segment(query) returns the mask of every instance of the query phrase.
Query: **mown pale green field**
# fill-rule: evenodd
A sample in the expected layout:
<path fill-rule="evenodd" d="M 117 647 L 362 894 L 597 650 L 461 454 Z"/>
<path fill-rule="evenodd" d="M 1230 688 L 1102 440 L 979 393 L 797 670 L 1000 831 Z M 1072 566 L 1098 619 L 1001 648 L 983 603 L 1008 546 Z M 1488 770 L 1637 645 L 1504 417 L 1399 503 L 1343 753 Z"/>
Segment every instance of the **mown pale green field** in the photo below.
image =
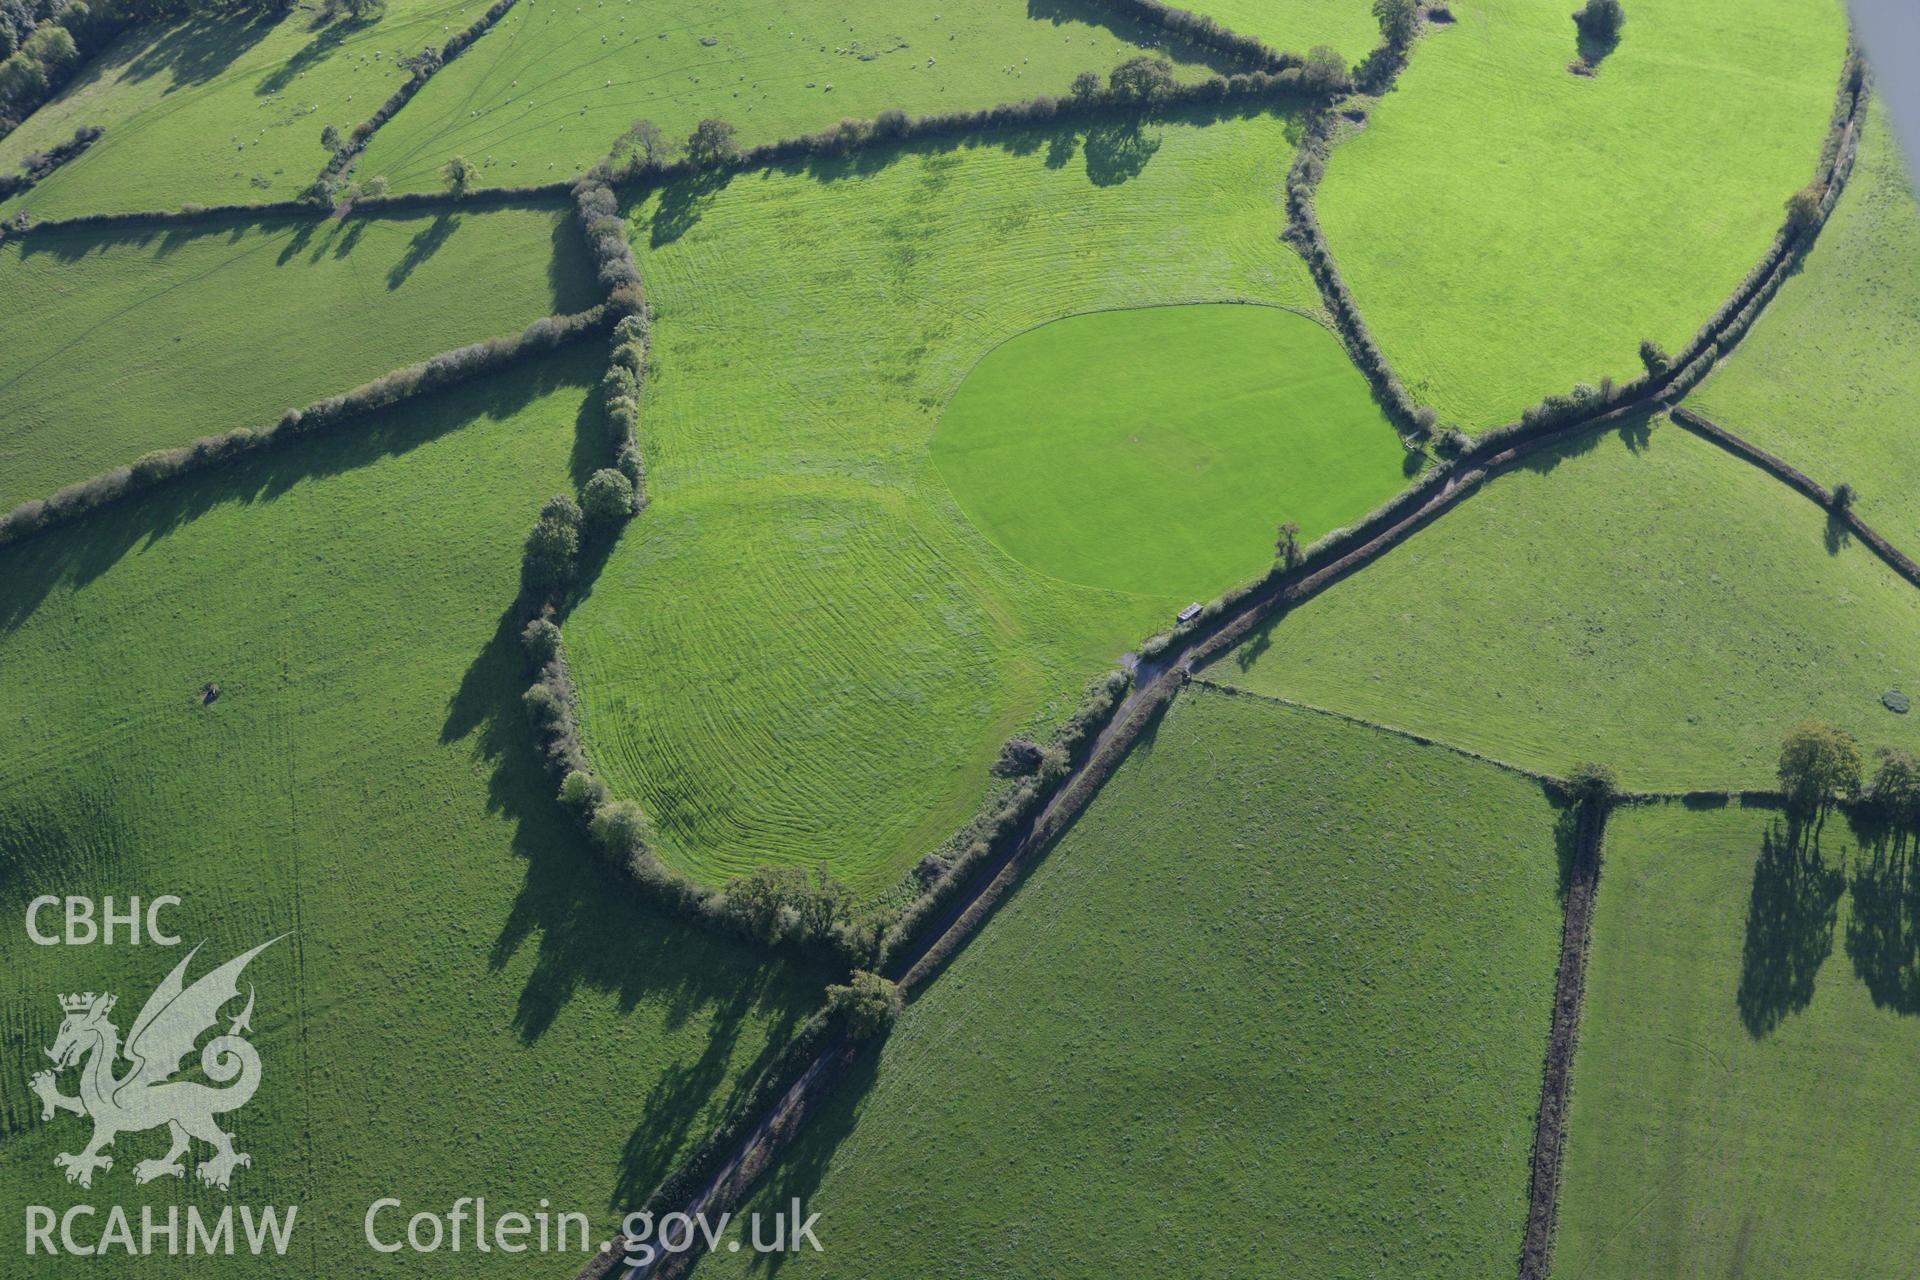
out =
<path fill-rule="evenodd" d="M 1298 523 L 1303 544 L 1405 485 L 1407 454 L 1337 337 L 1315 321 L 1279 308 L 1219 305 L 1131 309 L 1069 317 L 1015 337 L 983 357 L 948 406 L 932 442 L 934 463 L 964 511 L 995 544 L 1035 571 L 1076 584 L 1174 596 L 1195 582 L 1252 579 L 1272 563 L 1279 515 Z"/>
<path fill-rule="evenodd" d="M 1694 334 L 1765 251 L 1782 220 L 1782 201 L 1811 179 L 1833 102 L 1846 42 L 1846 15 L 1838 0 L 1642 0 L 1628 6 L 1623 38 L 1590 79 L 1566 71 L 1578 50 L 1569 5 L 1529 0 L 1461 0 L 1454 23 L 1431 30 L 1367 126 L 1335 149 L 1316 204 L 1327 237 L 1379 344 L 1417 397 L 1470 431 L 1514 420 L 1526 405 L 1578 383 L 1638 375 L 1638 342 L 1649 337 L 1674 350 Z"/>
<path fill-rule="evenodd" d="M 1198 0 L 1193 4 L 1180 6 L 1203 14 L 1240 33 L 1256 37 L 1277 50 L 1304 53 L 1314 46 L 1327 44 L 1340 52 L 1349 64 L 1359 62 L 1380 40 L 1378 28 L 1367 0 L 1291 0 L 1281 5 L 1269 0 Z"/>
<path fill-rule="evenodd" d="M 1148 1270 L 1213 1275 L 1485 1277 L 1510 1271 L 1518 1251 L 1560 929 L 1555 811 L 1536 784 L 1445 751 L 1260 701 L 1194 689 L 1185 694 L 1072 830 L 901 1021 L 877 1056 L 840 1088 L 746 1208 L 768 1212 L 799 1195 L 818 1214 L 823 1254 L 801 1254 L 791 1272 L 851 1277 L 1021 1275 L 1102 1278 Z M 697 1275 L 764 1274 L 745 1253 L 715 1255 Z"/>
<path fill-rule="evenodd" d="M 1840 817 L 1829 820 L 1815 849 L 1793 848 L 1773 813 L 1756 810 L 1693 811 L 1676 806 L 1617 812 L 1610 824 L 1596 910 L 1572 1101 L 1554 1274 L 1572 1280 L 1738 1275 L 1760 1280 L 1818 1275 L 1874 1280 L 1910 1275 L 1919 1238 L 1909 1208 L 1920 1189 L 1920 1131 L 1906 1121 L 1920 1039 L 1915 979 L 1916 900 L 1910 870 L 1860 846 Z"/>
<path fill-rule="evenodd" d="M 233 221 L 204 227 L 43 233 L 0 245 L 0 347 L 9 354 L 0 372 L 0 510 L 124 463 L 148 451 L 235 429 L 268 426 L 289 409 L 344 390 L 442 350 L 519 329 L 538 317 L 593 304 L 591 272 L 569 214 L 513 210 L 310 223 Z"/>
<path fill-rule="evenodd" d="M 1199 53 L 1165 49 L 1162 35 L 1091 0 L 976 0 L 964 5 L 853 0 L 844 4 L 742 5 L 711 0 L 675 5 L 598 0 L 593 4 L 524 0 L 481 42 L 444 70 L 372 141 L 357 166 L 359 176 L 386 175 L 403 191 L 433 187 L 448 156 L 463 153 L 495 185 L 547 181 L 582 171 L 603 158 L 615 139 L 637 119 L 651 119 L 678 141 L 709 115 L 733 122 L 745 143 L 816 131 L 849 116 L 868 117 L 893 107 L 919 113 L 977 108 L 1043 94 L 1064 95 L 1077 72 L 1100 73 L 1143 51 L 1177 55 L 1184 74 L 1203 74 Z"/>
<path fill-rule="evenodd" d="M 14 923 L 0 939 L 0 1193 L 14 1208 L 0 1224 L 7 1275 L 23 1274 L 22 1204 L 132 1206 L 180 1204 L 300 1205 L 290 1266 L 326 1276 L 525 1274 L 528 1260 L 495 1254 L 374 1255 L 361 1240 L 363 1214 L 382 1195 L 441 1213 L 463 1194 L 532 1212 L 543 1197 L 607 1224 L 609 1201 L 636 1202 L 817 1000 L 818 978 L 765 965 L 739 946 L 641 910 L 624 879 L 602 868 L 556 807 L 530 749 L 519 700 L 526 674 L 500 623 L 517 587 L 519 539 L 544 496 L 569 485 L 568 458 L 604 359 L 593 344 L 329 438 L 276 451 L 10 549 L 0 561 L 0 906 Z M 42 893 L 183 898 L 166 920 L 202 951 L 193 973 L 289 931 L 249 969 L 264 1082 L 252 1103 L 225 1119 L 253 1160 L 226 1194 L 168 1180 L 136 1188 L 133 1164 L 161 1152 L 165 1135 L 123 1135 L 89 1193 L 65 1184 L 52 1159 L 85 1143 L 88 1126 L 70 1115 L 45 1126 L 24 1084 L 60 1025 L 59 992 L 116 991 L 122 1032 L 185 947 L 36 948 L 19 927 L 29 897 Z M 138 1275 L 261 1276 L 264 1263 L 246 1258 L 141 1259 Z M 92 1261 L 39 1259 L 32 1276 L 94 1274 Z"/>
<path fill-rule="evenodd" d="M 1920 206 L 1884 109 L 1871 115 L 1853 176 L 1799 274 L 1789 279 L 1742 344 L 1692 398 L 1692 406 L 1828 484 L 1852 483 L 1861 515 L 1904 550 L 1920 547 L 1920 450 L 1914 406 L 1920 402 L 1920 365 L 1912 356 L 1920 342 Z"/>
<path fill-rule="evenodd" d="M 1920 748 L 1920 724 L 1881 705 L 1884 690 L 1920 690 L 1920 595 L 1857 542 L 1831 543 L 1825 514 L 1785 486 L 1669 422 L 1645 431 L 1606 435 L 1500 478 L 1359 574 L 1309 602 L 1209 669 L 1211 677 L 1396 725 L 1555 774 L 1581 758 L 1605 761 L 1631 786 L 1654 789 L 1773 785 L 1779 742 L 1790 725 L 1811 717 L 1840 723 L 1867 743 Z"/>
<path fill-rule="evenodd" d="M 88 151 L 24 195 L 0 204 L 0 215 L 26 209 L 42 219 L 105 211 L 176 208 L 186 203 L 252 203 L 299 198 L 330 157 L 319 138 L 328 123 L 345 133 L 369 116 L 408 76 L 398 61 L 465 28 L 487 8 L 486 0 L 389 0 L 386 16 L 373 23 L 318 22 L 317 6 L 296 5 L 283 17 L 226 14 L 171 24 L 137 26 L 88 64 L 62 94 L 0 142 L 0 168 L 12 170 L 22 155 L 63 142 L 81 125 L 101 125 L 107 132 Z"/>
<path fill-rule="evenodd" d="M 766 863 L 825 863 L 864 890 L 879 890 L 951 834 L 980 800 L 998 744 L 1022 725 L 1052 720 L 1078 704 L 1083 685 L 1179 607 L 1235 581 L 1206 565 L 1181 590 L 1137 595 L 1075 586 L 1027 570 L 968 523 L 928 451 L 944 406 L 981 357 L 1012 336 L 1065 315 L 1148 303 L 1244 300 L 1308 309 L 1317 299 L 1301 261 L 1276 238 L 1293 121 L 1266 115 L 1211 124 L 1153 123 L 1140 130 L 1013 134 L 1002 146 L 903 149 L 830 181 L 797 174 L 749 173 L 718 190 L 675 186 L 633 210 L 636 243 L 659 314 L 643 430 L 653 504 L 628 530 L 568 627 L 589 748 L 616 788 L 654 811 L 668 857 L 699 877 L 718 878 Z"/>

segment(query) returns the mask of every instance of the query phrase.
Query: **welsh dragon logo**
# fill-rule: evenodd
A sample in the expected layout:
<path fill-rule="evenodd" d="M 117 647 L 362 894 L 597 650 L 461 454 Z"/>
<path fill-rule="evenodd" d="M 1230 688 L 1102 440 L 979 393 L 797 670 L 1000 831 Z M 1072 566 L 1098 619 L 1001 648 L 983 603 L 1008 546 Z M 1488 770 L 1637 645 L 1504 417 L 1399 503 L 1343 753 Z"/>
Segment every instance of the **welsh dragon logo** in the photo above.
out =
<path fill-rule="evenodd" d="M 254 1006 L 253 990 L 226 1032 L 207 1041 L 198 1058 L 201 1071 L 213 1084 L 173 1079 L 203 1033 L 217 1025 L 222 1007 L 239 997 L 238 979 L 249 962 L 279 939 L 273 938 L 185 986 L 184 974 L 200 947 L 195 947 L 149 997 L 133 1024 L 122 1051 L 119 1030 L 109 1017 L 118 1000 L 108 993 L 61 996 L 64 1019 L 53 1047 L 46 1051 L 56 1069 L 35 1074 L 29 1083 L 42 1103 L 42 1120 L 51 1120 L 59 1110 L 93 1119 L 94 1136 L 79 1154 L 58 1154 L 54 1161 L 70 1181 L 90 1188 L 95 1170 L 110 1171 L 114 1160 L 103 1152 L 119 1135 L 167 1126 L 172 1144 L 163 1158 L 139 1161 L 134 1172 L 136 1183 L 186 1175 L 183 1160 L 195 1139 L 212 1146 L 212 1154 L 197 1162 L 196 1175 L 209 1186 L 228 1189 L 234 1168 L 251 1165 L 250 1155 L 234 1150 L 234 1135 L 221 1130 L 214 1117 L 239 1110 L 253 1097 L 261 1078 L 261 1059 L 246 1037 Z M 57 1073 L 79 1066 L 78 1095 L 60 1094 Z M 131 1065 L 123 1075 L 115 1075 L 115 1062 L 122 1053 Z"/>

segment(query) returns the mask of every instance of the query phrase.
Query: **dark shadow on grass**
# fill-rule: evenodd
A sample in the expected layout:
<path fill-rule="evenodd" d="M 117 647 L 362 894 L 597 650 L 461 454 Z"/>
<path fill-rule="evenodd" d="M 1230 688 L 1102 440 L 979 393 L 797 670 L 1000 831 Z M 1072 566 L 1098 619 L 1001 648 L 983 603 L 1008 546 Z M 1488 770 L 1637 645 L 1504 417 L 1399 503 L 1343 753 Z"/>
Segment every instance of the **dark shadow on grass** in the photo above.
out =
<path fill-rule="evenodd" d="M 119 78 L 125 81 L 141 81 L 164 73 L 172 79 L 167 93 L 214 80 L 277 26 L 282 17 L 262 11 L 245 18 L 233 15 L 196 19 L 168 28 L 128 59 Z"/>
<path fill-rule="evenodd" d="M 1616 440 L 1631 453 L 1638 455 L 1650 451 L 1652 439 L 1652 417 L 1649 412 L 1634 415 L 1614 426 L 1585 430 L 1558 444 L 1539 450 L 1520 459 L 1517 464 L 1521 468 L 1537 474 L 1549 474 L 1564 463 L 1594 452 L 1610 439 Z"/>
<path fill-rule="evenodd" d="M 0 637 L 20 626 L 59 584 L 83 588 L 133 551 L 150 547 L 218 507 L 273 502 L 298 484 L 354 470 L 408 452 L 479 417 L 506 417 L 567 381 L 585 385 L 597 375 L 602 353 L 590 342 L 551 357 L 334 426 L 316 437 L 267 448 L 236 462 L 162 486 L 136 499 L 113 505 L 0 553 Z"/>
<path fill-rule="evenodd" d="M 328 23 L 323 15 L 316 20 L 318 33 L 311 41 L 260 81 L 255 90 L 256 95 L 270 95 L 284 90 L 303 72 L 312 68 L 334 53 L 348 38 L 372 26 L 377 19 L 358 19 L 347 17 Z"/>
<path fill-rule="evenodd" d="M 1219 75 L 1227 76 L 1248 71 L 1250 66 L 1240 60 L 1173 36 L 1165 27 L 1130 17 L 1121 7 L 1099 3 L 1094 0 L 1026 0 L 1027 18 L 1056 25 L 1079 24 L 1102 29 L 1144 52 L 1155 52 L 1181 63 L 1196 63 Z M 1112 66 L 1088 66 L 1104 79 Z"/>
<path fill-rule="evenodd" d="M 1911 855 L 1909 834 L 1903 830 L 1854 823 L 1861 849 L 1855 855 L 1850 884 L 1851 906 L 1844 947 L 1858 977 L 1862 980 L 1876 1006 L 1907 1015 L 1920 1014 L 1920 869 Z"/>
<path fill-rule="evenodd" d="M 1823 544 L 1829 556 L 1836 556 L 1852 543 L 1853 537 L 1851 528 L 1840 512 L 1829 509 L 1826 515 L 1823 534 Z"/>
<path fill-rule="evenodd" d="M 1775 1029 L 1786 1017 L 1805 1008 L 1812 999 L 1817 973 L 1831 952 L 1845 876 L 1839 865 L 1829 866 L 1822 851 L 1818 827 L 1790 818 L 1774 820 L 1763 833 L 1761 849 L 1754 868 L 1736 1000 L 1745 1029 L 1757 1040 Z"/>
<path fill-rule="evenodd" d="M 443 247 L 459 227 L 460 215 L 450 211 L 442 211 L 413 237 L 404 253 L 389 272 L 387 282 L 389 290 L 398 290 L 415 270 Z"/>

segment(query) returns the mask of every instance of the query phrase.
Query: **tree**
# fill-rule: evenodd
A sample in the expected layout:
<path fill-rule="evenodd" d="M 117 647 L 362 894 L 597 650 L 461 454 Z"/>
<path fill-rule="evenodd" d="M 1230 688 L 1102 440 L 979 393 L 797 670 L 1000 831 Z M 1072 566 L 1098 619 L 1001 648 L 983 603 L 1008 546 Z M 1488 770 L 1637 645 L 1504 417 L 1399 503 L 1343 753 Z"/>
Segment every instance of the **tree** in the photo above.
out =
<path fill-rule="evenodd" d="M 1321 44 L 1310 49 L 1300 70 L 1300 82 L 1303 89 L 1310 94 L 1325 95 L 1344 92 L 1352 87 L 1351 75 L 1344 58 L 1337 50 Z"/>
<path fill-rule="evenodd" d="M 1845 512 L 1853 506 L 1856 496 L 1856 492 L 1854 486 L 1847 482 L 1842 482 L 1833 489 L 1830 496 L 1830 508 L 1836 512 Z"/>
<path fill-rule="evenodd" d="M 477 169 L 461 155 L 454 155 L 443 168 L 442 174 L 449 191 L 456 197 L 462 196 L 468 192 L 478 176 Z"/>
<path fill-rule="evenodd" d="M 1410 43 L 1417 29 L 1418 11 L 1416 0 L 1374 0 L 1371 11 L 1377 20 L 1383 38 L 1387 44 L 1397 49 L 1402 49 Z"/>
<path fill-rule="evenodd" d="M 1639 356 L 1649 376 L 1657 377 L 1665 373 L 1671 366 L 1671 357 L 1661 345 L 1650 339 L 1645 339 L 1640 343 Z"/>
<path fill-rule="evenodd" d="M 559 793 L 560 802 L 576 813 L 591 818 L 608 800 L 608 789 L 602 779 L 580 770 L 570 770 L 563 780 Z"/>
<path fill-rule="evenodd" d="M 632 856 L 648 851 L 655 836 L 652 823 L 640 805 L 631 800 L 616 800 L 600 804 L 593 816 L 589 826 L 591 836 L 609 856 L 623 863 Z"/>
<path fill-rule="evenodd" d="M 871 972 L 856 970 L 851 975 L 848 984 L 828 986 L 827 993 L 829 1011 L 844 1018 L 849 1034 L 856 1040 L 865 1040 L 884 1033 L 891 1028 L 904 1004 L 896 984 Z"/>
<path fill-rule="evenodd" d="M 1796 191 L 1786 202 L 1786 225 L 1789 234 L 1796 234 L 1811 228 L 1817 224 L 1821 215 L 1821 203 L 1825 193 L 1823 187 L 1816 183 Z"/>
<path fill-rule="evenodd" d="M 1616 39 L 1624 22 L 1624 11 L 1620 0 L 1586 0 L 1584 7 L 1573 15 L 1573 19 L 1582 33 L 1591 39 L 1604 42 Z"/>
<path fill-rule="evenodd" d="M 360 187 L 360 194 L 365 197 L 383 197 L 388 193 L 389 181 L 385 176 L 375 176 L 365 181 Z"/>
<path fill-rule="evenodd" d="M 523 585 L 537 593 L 547 593 L 565 586 L 572 578 L 579 546 L 580 510 L 571 497 L 560 495 L 548 501 L 543 508 L 540 518 L 526 539 L 522 567 Z"/>
<path fill-rule="evenodd" d="M 1778 763 L 1778 775 L 1791 809 L 1803 815 L 1817 812 L 1823 816 L 1836 799 L 1860 791 L 1862 766 L 1859 745 L 1850 733 L 1829 723 L 1809 721 L 1798 725 L 1786 735 Z"/>
<path fill-rule="evenodd" d="M 699 122 L 686 144 L 687 157 L 695 164 L 702 165 L 730 162 L 740 156 L 735 127 L 729 122 L 715 118 L 707 118 Z"/>
<path fill-rule="evenodd" d="M 1882 747 L 1877 754 L 1879 761 L 1866 793 L 1884 819 L 1909 830 L 1920 829 L 1920 760 L 1904 750 Z"/>
<path fill-rule="evenodd" d="M 613 152 L 616 158 L 625 150 L 631 149 L 640 167 L 647 169 L 659 168 L 671 160 L 674 148 L 661 129 L 650 120 L 642 119 L 634 122 L 616 142 Z"/>
<path fill-rule="evenodd" d="M 612 529 L 627 519 L 633 512 L 634 489 L 630 480 L 619 471 L 609 468 L 602 468 L 593 473 L 583 488 L 581 507 L 584 519 L 589 526 L 600 529 Z"/>
<path fill-rule="evenodd" d="M 1174 83 L 1173 67 L 1167 59 L 1146 55 L 1142 55 L 1127 60 L 1115 67 L 1109 76 L 1109 87 L 1116 98 L 1136 101 L 1147 100 L 1170 89 Z"/>
<path fill-rule="evenodd" d="M 1303 553 L 1299 541 L 1300 526 L 1295 522 L 1289 521 L 1281 524 L 1278 529 L 1275 546 L 1276 560 L 1286 569 L 1297 567 L 1303 559 Z"/>
<path fill-rule="evenodd" d="M 1604 803 L 1610 800 L 1617 789 L 1615 776 L 1609 767 L 1597 762 L 1585 761 L 1576 764 L 1569 770 L 1566 781 L 1569 797 L 1575 804 Z"/>
<path fill-rule="evenodd" d="M 330 124 L 323 127 L 320 140 L 322 147 L 330 151 L 338 150 L 340 143 L 340 134 L 336 125 Z"/>
<path fill-rule="evenodd" d="M 1072 79 L 1070 90 L 1073 97 L 1084 101 L 1092 98 L 1099 93 L 1101 85 L 1099 75 L 1092 71 L 1083 71 Z"/>

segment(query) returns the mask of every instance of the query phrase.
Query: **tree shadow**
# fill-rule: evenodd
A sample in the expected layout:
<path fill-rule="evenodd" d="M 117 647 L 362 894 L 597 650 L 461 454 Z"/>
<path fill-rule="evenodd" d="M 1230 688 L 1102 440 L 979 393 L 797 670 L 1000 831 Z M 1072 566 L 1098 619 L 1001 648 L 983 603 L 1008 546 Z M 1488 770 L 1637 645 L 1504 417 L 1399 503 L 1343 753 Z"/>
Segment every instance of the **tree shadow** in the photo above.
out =
<path fill-rule="evenodd" d="M 33 537 L 9 549 L 0 562 L 0 636 L 17 629 L 59 584 L 83 588 L 132 552 L 151 546 L 219 507 L 273 502 L 301 483 L 351 471 L 412 450 L 481 417 L 507 417 L 566 382 L 591 386 L 601 354 L 592 343 L 341 423 L 323 433 L 281 446 L 273 446 L 208 471 L 188 476 Z"/>
<path fill-rule="evenodd" d="M 228 16 L 192 19 L 167 29 L 127 59 L 118 78 L 123 81 L 141 81 L 165 73 L 172 79 L 166 93 L 209 82 L 220 76 L 252 47 L 269 34 L 283 21 L 282 15 L 261 10 L 242 20 Z"/>
<path fill-rule="evenodd" d="M 1119 185 L 1139 175 L 1161 147 L 1161 136 L 1157 133 L 1147 135 L 1137 119 L 1099 122 L 1087 131 L 1082 146 L 1086 161 L 1087 176 L 1095 187 L 1106 187 Z"/>
<path fill-rule="evenodd" d="M 1653 435 L 1651 413 L 1638 413 L 1611 427 L 1586 430 L 1550 447 L 1538 450 L 1520 459 L 1518 465 L 1525 470 L 1538 474 L 1549 474 L 1564 463 L 1588 455 L 1601 447 L 1609 437 L 1616 439 L 1632 454 L 1639 455 L 1650 451 Z"/>
<path fill-rule="evenodd" d="M 265 96 L 283 91 L 301 74 L 324 60 L 338 49 L 347 39 L 372 26 L 377 19 L 358 19 L 346 16 L 330 23 L 322 16 L 316 20 L 318 35 L 260 81 L 255 90 L 256 95 Z"/>
<path fill-rule="evenodd" d="M 1852 543 L 1853 537 L 1851 527 L 1841 513 L 1831 508 L 1827 511 L 1823 534 L 1823 544 L 1829 556 L 1836 556 Z"/>
<path fill-rule="evenodd" d="M 1157 51 L 1178 62 L 1199 64 L 1216 74 L 1227 76 L 1248 71 L 1247 65 L 1239 59 L 1204 47 L 1171 33 L 1166 27 L 1133 18 L 1120 8 L 1088 0 L 1027 0 L 1026 15 L 1029 19 L 1047 22 L 1055 26 L 1075 24 L 1101 29 L 1144 51 Z M 1086 68 L 1104 76 L 1111 67 L 1090 67 Z"/>
<path fill-rule="evenodd" d="M 404 253 L 389 272 L 387 284 L 390 291 L 399 289 L 416 269 L 441 249 L 459 227 L 461 216 L 449 210 L 440 212 L 431 223 L 413 237 Z"/>
<path fill-rule="evenodd" d="M 1920 1014 L 1920 870 L 1909 855 L 1909 839 L 1905 831 L 1880 829 L 1863 832 L 1862 848 L 1854 858 L 1849 918 L 1844 946 L 1857 976 L 1862 980 L 1876 1006 L 1904 1014 Z"/>
<path fill-rule="evenodd" d="M 1791 817 L 1774 821 L 1763 834 L 1761 851 L 1754 868 L 1736 1002 L 1745 1028 L 1756 1040 L 1775 1029 L 1786 1017 L 1806 1007 L 1813 997 L 1816 975 L 1831 951 L 1845 877 L 1841 868 L 1826 865 L 1817 830 Z"/>
<path fill-rule="evenodd" d="M 734 174 L 706 171 L 670 184 L 662 189 L 650 222 L 650 246 L 657 248 L 672 243 L 686 234 L 700 219 L 718 196 L 731 182 Z"/>

